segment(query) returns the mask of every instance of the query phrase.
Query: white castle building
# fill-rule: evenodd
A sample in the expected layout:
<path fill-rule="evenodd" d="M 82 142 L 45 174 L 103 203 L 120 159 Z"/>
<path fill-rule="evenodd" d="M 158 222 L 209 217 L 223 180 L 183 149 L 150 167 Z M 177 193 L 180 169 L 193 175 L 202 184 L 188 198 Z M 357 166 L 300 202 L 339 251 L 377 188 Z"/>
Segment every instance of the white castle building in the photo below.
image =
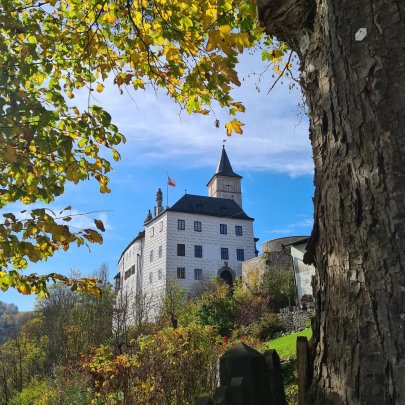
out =
<path fill-rule="evenodd" d="M 144 223 L 144 229 L 123 251 L 118 261 L 118 273 L 115 277 L 115 286 L 122 296 L 130 297 L 128 302 L 147 303 L 148 307 L 149 319 L 155 315 L 167 286 L 171 282 L 176 281 L 180 287 L 191 293 L 201 280 L 220 277 L 230 284 L 242 275 L 242 262 L 257 256 L 256 243 L 253 231 L 253 218 L 249 217 L 242 209 L 241 177 L 233 171 L 224 147 L 216 171 L 207 185 L 208 197 L 186 194 L 170 207 L 164 208 L 162 204 L 163 198 L 161 190 L 157 191 L 154 215 L 149 211 Z M 137 316 L 136 311 L 129 311 L 130 318 Z"/>

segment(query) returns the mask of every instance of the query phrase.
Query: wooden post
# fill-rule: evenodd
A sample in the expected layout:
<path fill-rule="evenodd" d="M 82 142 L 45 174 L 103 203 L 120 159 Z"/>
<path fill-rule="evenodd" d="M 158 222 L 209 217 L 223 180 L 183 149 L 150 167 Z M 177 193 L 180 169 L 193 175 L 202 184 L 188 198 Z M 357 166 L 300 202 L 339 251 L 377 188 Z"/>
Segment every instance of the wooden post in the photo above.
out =
<path fill-rule="evenodd" d="M 309 374 L 308 372 L 309 362 L 308 339 L 304 336 L 298 336 L 296 341 L 297 361 L 298 385 L 298 405 L 305 405 L 306 397 L 307 390 L 309 385 Z"/>

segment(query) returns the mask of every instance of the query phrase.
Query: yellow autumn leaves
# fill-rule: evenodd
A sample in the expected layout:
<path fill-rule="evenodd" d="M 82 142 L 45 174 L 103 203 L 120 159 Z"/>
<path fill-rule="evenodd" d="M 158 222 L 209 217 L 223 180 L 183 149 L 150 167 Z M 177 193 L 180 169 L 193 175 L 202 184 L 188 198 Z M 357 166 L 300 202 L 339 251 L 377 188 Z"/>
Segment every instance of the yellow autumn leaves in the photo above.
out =
<path fill-rule="evenodd" d="M 232 27 L 228 25 L 223 26 L 219 26 L 218 30 L 213 30 L 208 32 L 208 41 L 206 47 L 206 51 L 209 52 L 213 51 L 216 48 L 218 48 L 228 55 L 233 54 L 235 46 L 240 53 L 243 52 L 243 49 L 250 46 L 251 44 L 248 33 L 244 32 L 236 33 L 231 32 Z"/>
<path fill-rule="evenodd" d="M 241 127 L 245 124 L 240 121 L 236 119 L 233 119 L 233 120 L 229 122 L 225 125 L 226 129 L 227 136 L 231 136 L 232 132 L 235 132 L 242 135 L 243 131 Z"/>
<path fill-rule="evenodd" d="M 236 70 L 237 57 L 246 48 L 251 48 L 262 35 L 262 30 L 257 24 L 255 7 L 250 1 L 222 0 L 209 0 L 202 2 L 198 0 L 157 0 L 150 2 L 143 0 L 117 0 L 113 1 L 83 0 L 79 6 L 77 0 L 63 0 L 64 5 L 62 15 L 68 18 L 74 15 L 86 37 L 84 62 L 93 64 L 95 79 L 105 79 L 113 71 L 116 85 L 120 86 L 132 84 L 134 90 L 144 90 L 148 85 L 165 88 L 168 94 L 189 113 L 209 113 L 212 109 L 211 104 L 212 100 L 217 101 L 220 107 L 228 108 L 231 116 L 243 111 L 234 107 L 230 91 L 233 86 L 241 86 Z M 243 132 L 239 121 L 232 120 L 226 128 L 228 134 Z M 99 80 L 94 89 L 98 92 L 105 90 L 103 85 Z M 67 97 L 74 98 L 74 91 L 67 92 Z M 89 28 L 82 26 L 84 21 Z"/>

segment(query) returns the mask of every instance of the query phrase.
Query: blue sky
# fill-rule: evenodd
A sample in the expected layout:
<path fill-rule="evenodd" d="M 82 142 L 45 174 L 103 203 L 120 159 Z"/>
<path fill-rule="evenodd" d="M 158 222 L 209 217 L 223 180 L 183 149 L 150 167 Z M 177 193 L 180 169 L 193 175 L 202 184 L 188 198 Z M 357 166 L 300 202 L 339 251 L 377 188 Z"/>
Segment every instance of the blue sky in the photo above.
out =
<path fill-rule="evenodd" d="M 224 125 L 229 119 L 224 111 L 216 111 L 216 116 L 190 116 L 179 111 L 179 107 L 162 94 L 156 95 L 151 91 L 119 95 L 119 90 L 110 83 L 105 83 L 105 92 L 96 95 L 93 101 L 107 109 L 120 130 L 127 138 L 127 143 L 119 147 L 122 158 L 120 162 L 116 163 L 110 177 L 111 194 L 99 195 L 97 183 L 90 181 L 78 185 L 68 184 L 65 193 L 51 205 L 56 209 L 72 206 L 73 213 L 96 211 L 91 217 L 103 220 L 106 228 L 103 245 L 91 246 L 91 252 L 86 247 L 72 248 L 66 252 L 59 252 L 46 262 L 30 265 L 26 272 L 48 273 L 57 272 L 68 274 L 71 269 L 80 270 L 83 275 L 89 275 L 103 263 L 108 263 L 111 277 L 115 274 L 117 261 L 122 250 L 140 230 L 148 209 L 153 209 L 157 188 L 161 186 L 166 203 L 166 191 L 167 171 L 178 185 L 169 189 L 169 206 L 174 203 L 185 193 L 207 195 L 206 184 L 214 173 L 221 151 L 223 138 L 234 171 L 242 176 L 243 207 L 247 214 L 255 218 L 254 226 L 255 234 L 260 240 L 258 246 L 270 239 L 291 235 L 305 235 L 310 233 L 312 226 L 313 166 L 308 135 L 308 120 L 299 104 L 302 102 L 299 90 L 290 90 L 287 83 L 279 84 L 267 95 L 273 80 L 268 70 L 259 80 L 258 74 L 264 69 L 259 55 L 243 55 L 238 73 L 243 85 L 232 93 L 236 101 L 242 101 L 246 107 L 246 113 L 238 117 L 245 123 L 244 134 L 226 138 Z M 20 310 L 31 310 L 36 299 L 32 296 L 23 296 L 11 290 L 0 294 L 0 300 L 17 304 Z M 76 217 L 70 223 L 78 228 L 92 225 L 93 219 L 84 217 Z M 78 106 L 87 101 L 87 96 L 81 94 L 74 100 Z M 214 127 L 215 118 L 220 120 L 221 128 Z M 26 209 L 22 204 L 17 204 L 14 209 Z"/>

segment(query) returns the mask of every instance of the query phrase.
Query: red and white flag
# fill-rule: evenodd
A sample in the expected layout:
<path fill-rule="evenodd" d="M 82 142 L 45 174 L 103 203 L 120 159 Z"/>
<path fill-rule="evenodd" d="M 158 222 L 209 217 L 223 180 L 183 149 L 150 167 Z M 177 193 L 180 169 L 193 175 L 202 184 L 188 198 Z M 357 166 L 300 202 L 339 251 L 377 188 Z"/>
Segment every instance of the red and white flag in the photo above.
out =
<path fill-rule="evenodd" d="M 176 186 L 176 182 L 168 175 L 168 185 L 171 186 L 175 187 Z"/>

